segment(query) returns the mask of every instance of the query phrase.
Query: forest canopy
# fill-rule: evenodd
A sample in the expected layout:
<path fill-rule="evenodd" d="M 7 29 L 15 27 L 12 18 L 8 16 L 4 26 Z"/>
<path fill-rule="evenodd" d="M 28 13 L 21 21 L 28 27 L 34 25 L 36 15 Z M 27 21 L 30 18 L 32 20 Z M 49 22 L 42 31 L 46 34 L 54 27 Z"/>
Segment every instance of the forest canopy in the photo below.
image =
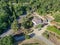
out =
<path fill-rule="evenodd" d="M 53 12 L 60 11 L 60 0 L 0 0 L 0 34 L 10 26 L 11 26 L 12 22 L 18 17 L 21 15 L 26 14 L 32 11 L 35 11 L 42 15 L 43 14 L 45 14 Z"/>

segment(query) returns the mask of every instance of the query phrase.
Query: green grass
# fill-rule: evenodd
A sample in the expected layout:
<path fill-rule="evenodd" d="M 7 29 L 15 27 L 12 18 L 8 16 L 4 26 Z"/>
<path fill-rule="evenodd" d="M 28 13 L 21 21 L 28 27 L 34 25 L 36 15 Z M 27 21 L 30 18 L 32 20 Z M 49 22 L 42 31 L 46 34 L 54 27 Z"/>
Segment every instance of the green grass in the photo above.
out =
<path fill-rule="evenodd" d="M 45 31 L 43 34 L 43 36 L 47 38 L 48 40 L 49 36 L 48 31 Z"/>
<path fill-rule="evenodd" d="M 60 12 L 57 12 L 53 14 L 53 16 L 55 19 L 55 21 L 60 23 Z"/>
<path fill-rule="evenodd" d="M 60 35 L 60 30 L 53 26 L 48 26 L 47 30 L 54 32 L 59 35 Z"/>
<path fill-rule="evenodd" d="M 35 27 L 37 28 L 42 28 L 42 25 L 40 24 Z"/>

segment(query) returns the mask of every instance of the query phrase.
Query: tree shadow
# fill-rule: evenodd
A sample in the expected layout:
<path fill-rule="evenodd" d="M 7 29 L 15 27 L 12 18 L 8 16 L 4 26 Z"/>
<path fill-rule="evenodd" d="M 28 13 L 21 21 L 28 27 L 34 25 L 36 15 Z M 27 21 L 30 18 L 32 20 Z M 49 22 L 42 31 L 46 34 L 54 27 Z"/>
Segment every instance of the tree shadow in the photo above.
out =
<path fill-rule="evenodd" d="M 33 34 L 30 34 L 30 38 L 34 37 L 35 35 L 35 33 L 31 33 Z"/>
<path fill-rule="evenodd" d="M 6 30 L 2 29 L 4 30 L 0 33 L 0 35 L 7 32 L 11 29 L 9 25 L 8 28 L 4 29 Z"/>
<path fill-rule="evenodd" d="M 15 42 L 21 42 L 25 40 L 25 37 L 23 33 L 16 35 L 13 36 L 15 40 Z"/>

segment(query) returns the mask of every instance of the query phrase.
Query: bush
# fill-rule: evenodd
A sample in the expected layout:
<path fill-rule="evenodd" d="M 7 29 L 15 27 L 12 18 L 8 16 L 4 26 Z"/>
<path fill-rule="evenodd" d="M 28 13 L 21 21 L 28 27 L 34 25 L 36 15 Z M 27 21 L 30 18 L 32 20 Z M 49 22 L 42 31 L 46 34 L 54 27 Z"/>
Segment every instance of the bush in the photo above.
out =
<path fill-rule="evenodd" d="M 49 31 L 55 32 L 56 34 L 60 35 L 60 30 L 53 26 L 48 26 L 47 29 Z"/>
<path fill-rule="evenodd" d="M 0 39 L 0 45 L 13 45 L 14 44 L 14 40 L 12 36 L 7 36 Z"/>
<path fill-rule="evenodd" d="M 30 36 L 29 35 L 25 35 L 25 39 L 30 39 Z"/>

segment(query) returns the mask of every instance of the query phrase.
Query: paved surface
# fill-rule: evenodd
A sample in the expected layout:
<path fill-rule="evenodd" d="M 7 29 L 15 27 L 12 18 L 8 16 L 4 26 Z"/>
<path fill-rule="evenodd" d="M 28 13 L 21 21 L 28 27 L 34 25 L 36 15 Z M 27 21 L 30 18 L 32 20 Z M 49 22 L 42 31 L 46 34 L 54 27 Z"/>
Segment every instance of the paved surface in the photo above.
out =
<path fill-rule="evenodd" d="M 47 39 L 43 36 L 42 37 L 42 33 L 44 33 L 45 32 L 48 25 L 47 25 L 44 27 L 39 31 L 37 31 L 39 30 L 34 28 L 34 32 L 30 33 L 33 34 L 33 33 L 36 34 L 32 37 L 40 40 L 41 40 L 47 44 L 48 45 L 55 45 L 55 44 L 51 42 L 51 41 Z"/>
<path fill-rule="evenodd" d="M 41 34 L 45 32 L 48 25 L 47 25 L 42 28 L 40 29 L 42 30 L 36 29 L 34 27 L 34 32 L 32 33 L 35 33 L 37 35 L 43 35 Z"/>
<path fill-rule="evenodd" d="M 35 38 L 43 41 L 44 42 L 48 45 L 56 45 L 53 43 L 52 42 L 41 35 L 40 36 L 36 35 L 32 38 Z"/>
<path fill-rule="evenodd" d="M 51 41 L 47 39 L 43 36 L 42 35 L 46 30 L 47 26 L 50 25 L 50 22 L 48 22 L 48 25 L 44 26 L 40 31 L 37 29 L 33 28 L 34 31 L 30 34 L 34 33 L 36 35 L 32 37 L 35 38 L 36 38 L 43 41 L 44 42 L 48 45 L 55 45 L 55 44 L 51 42 Z M 38 14 L 37 17 L 38 15 L 41 19 L 42 17 L 41 18 Z"/>

